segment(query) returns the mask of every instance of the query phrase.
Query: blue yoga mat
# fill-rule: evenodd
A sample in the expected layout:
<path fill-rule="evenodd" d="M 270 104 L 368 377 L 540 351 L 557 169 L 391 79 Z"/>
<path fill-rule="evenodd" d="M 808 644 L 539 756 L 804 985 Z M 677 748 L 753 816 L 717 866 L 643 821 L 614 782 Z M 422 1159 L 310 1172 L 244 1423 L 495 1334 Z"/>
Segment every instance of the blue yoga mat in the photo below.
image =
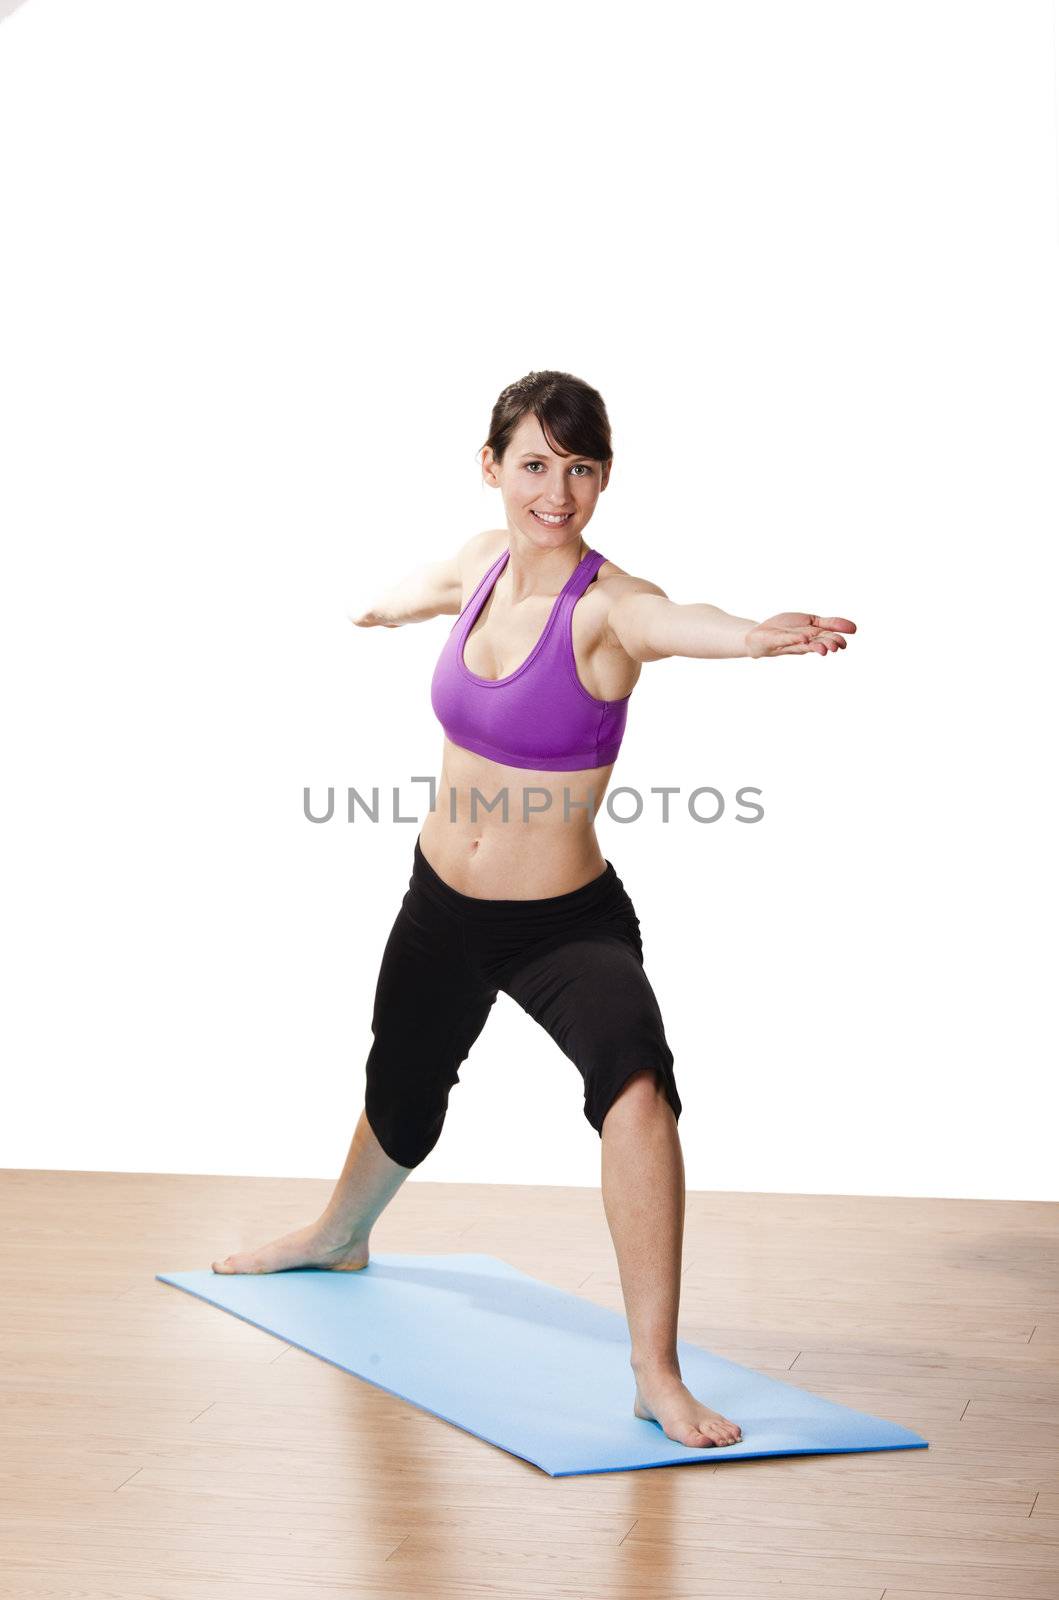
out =
<path fill-rule="evenodd" d="M 207 1270 L 156 1274 L 160 1281 L 186 1291 L 421 1408 L 556 1476 L 768 1456 L 924 1448 L 928 1441 L 902 1425 L 836 1404 L 680 1340 L 678 1350 L 683 1381 L 702 1402 L 740 1424 L 743 1438 L 734 1446 L 688 1447 L 669 1439 L 657 1423 L 635 1418 L 627 1323 L 623 1316 L 535 1278 L 490 1255 L 461 1253 L 442 1255 L 379 1254 L 360 1272 L 295 1269 L 273 1274 L 219 1275 Z"/>

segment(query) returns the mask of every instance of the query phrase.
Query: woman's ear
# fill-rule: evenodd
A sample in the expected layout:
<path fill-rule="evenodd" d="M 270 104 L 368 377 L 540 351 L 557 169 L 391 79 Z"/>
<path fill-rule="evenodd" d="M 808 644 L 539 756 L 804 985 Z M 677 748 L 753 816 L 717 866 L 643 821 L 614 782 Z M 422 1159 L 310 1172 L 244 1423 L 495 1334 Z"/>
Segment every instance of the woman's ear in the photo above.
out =
<path fill-rule="evenodd" d="M 491 446 L 485 445 L 483 449 L 482 460 L 482 473 L 483 483 L 489 486 L 500 487 L 499 468 Z"/>

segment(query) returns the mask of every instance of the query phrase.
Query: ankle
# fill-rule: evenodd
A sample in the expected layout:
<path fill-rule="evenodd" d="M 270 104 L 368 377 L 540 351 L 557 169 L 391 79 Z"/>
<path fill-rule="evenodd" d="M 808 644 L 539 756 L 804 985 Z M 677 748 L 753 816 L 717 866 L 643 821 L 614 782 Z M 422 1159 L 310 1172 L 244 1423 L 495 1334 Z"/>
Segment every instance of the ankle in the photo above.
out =
<path fill-rule="evenodd" d="M 325 1212 L 318 1220 L 316 1227 L 320 1240 L 332 1248 L 363 1246 L 367 1250 L 371 1228 L 353 1224 L 340 1218 L 332 1217 Z"/>
<path fill-rule="evenodd" d="M 682 1381 L 678 1357 L 674 1353 L 668 1356 L 657 1354 L 631 1358 L 630 1364 L 637 1381 L 646 1380 L 648 1381 L 667 1378 Z"/>

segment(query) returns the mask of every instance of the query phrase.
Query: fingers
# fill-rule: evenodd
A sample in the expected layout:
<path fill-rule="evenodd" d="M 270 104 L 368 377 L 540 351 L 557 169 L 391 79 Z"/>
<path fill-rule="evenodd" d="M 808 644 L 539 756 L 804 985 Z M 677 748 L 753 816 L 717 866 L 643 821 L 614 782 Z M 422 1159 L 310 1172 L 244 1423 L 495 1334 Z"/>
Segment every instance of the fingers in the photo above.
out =
<path fill-rule="evenodd" d="M 820 634 L 813 638 L 792 642 L 769 651 L 770 655 L 813 653 L 827 655 L 838 649 L 846 649 L 846 642 L 844 638 Z"/>
<path fill-rule="evenodd" d="M 826 655 L 840 649 L 846 649 L 846 638 L 841 634 L 826 630 L 820 631 L 814 631 L 804 635 L 798 643 L 808 649 L 820 654 Z"/>
<path fill-rule="evenodd" d="M 825 618 L 799 613 L 784 613 L 760 623 L 748 633 L 758 653 L 768 656 L 810 653 L 826 655 L 847 647 L 846 633 L 856 633 L 856 625 L 848 618 Z M 766 642 L 770 639 L 777 641 L 771 645 Z"/>

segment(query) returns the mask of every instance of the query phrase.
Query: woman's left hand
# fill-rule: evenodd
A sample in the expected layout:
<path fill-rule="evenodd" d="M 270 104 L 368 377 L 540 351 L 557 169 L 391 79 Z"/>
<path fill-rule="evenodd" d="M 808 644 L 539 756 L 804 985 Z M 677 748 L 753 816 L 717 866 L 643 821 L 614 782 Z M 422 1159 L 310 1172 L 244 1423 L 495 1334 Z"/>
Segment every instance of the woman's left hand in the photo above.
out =
<path fill-rule="evenodd" d="M 745 640 L 748 655 L 755 658 L 812 652 L 825 655 L 846 645 L 845 633 L 854 633 L 857 625 L 848 619 L 837 617 L 821 617 L 805 613 L 790 612 L 778 614 L 758 624 L 746 633 Z"/>

